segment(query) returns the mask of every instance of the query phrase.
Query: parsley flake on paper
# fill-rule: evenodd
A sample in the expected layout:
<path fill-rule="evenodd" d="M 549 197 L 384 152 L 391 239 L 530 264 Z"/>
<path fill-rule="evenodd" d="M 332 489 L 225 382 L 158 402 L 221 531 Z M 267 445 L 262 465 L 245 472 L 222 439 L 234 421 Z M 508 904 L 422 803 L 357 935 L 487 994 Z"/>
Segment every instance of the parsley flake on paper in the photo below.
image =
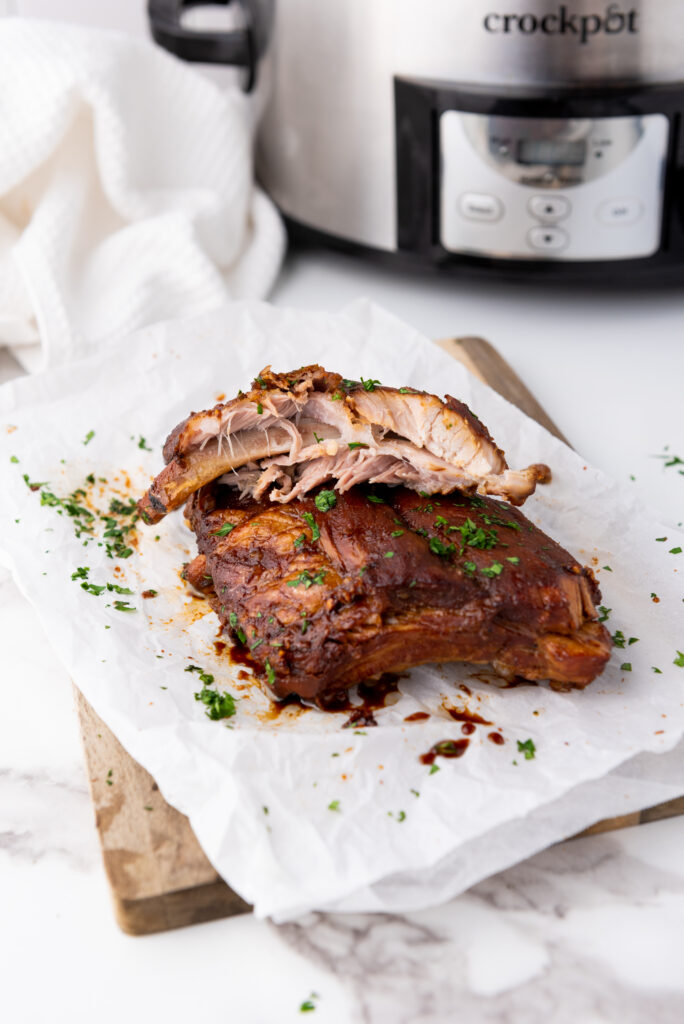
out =
<path fill-rule="evenodd" d="M 228 693 L 222 693 L 206 686 L 200 691 L 194 693 L 194 698 L 205 705 L 205 714 L 210 720 L 215 721 L 231 717 L 235 714 L 236 710 L 235 705 L 235 701 L 232 695 Z"/>
<path fill-rule="evenodd" d="M 535 744 L 531 738 L 528 738 L 525 742 L 517 740 L 517 748 L 520 753 L 523 753 L 526 760 L 530 760 L 535 758 L 536 750 Z"/>

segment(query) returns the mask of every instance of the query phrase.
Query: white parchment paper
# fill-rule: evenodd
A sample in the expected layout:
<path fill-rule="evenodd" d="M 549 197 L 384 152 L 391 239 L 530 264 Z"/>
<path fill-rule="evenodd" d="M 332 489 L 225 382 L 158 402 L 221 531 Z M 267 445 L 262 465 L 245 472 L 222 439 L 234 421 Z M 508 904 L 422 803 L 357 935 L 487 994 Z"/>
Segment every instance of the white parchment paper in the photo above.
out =
<path fill-rule="evenodd" d="M 0 394 L 0 441 L 4 556 L 23 592 L 36 608 L 55 650 L 84 694 L 133 756 L 155 776 L 166 799 L 186 814 L 216 870 L 261 914 L 283 920 L 313 909 L 398 910 L 427 906 L 447 899 L 484 877 L 607 815 L 622 814 L 684 792 L 682 748 L 674 749 L 684 730 L 684 668 L 674 663 L 684 646 L 684 554 L 669 553 L 684 541 L 645 512 L 630 494 L 472 377 L 432 343 L 375 306 L 361 301 L 335 315 L 289 311 L 258 304 L 237 304 L 198 319 L 158 325 L 81 363 L 6 385 Z M 352 377 L 366 377 L 458 396 L 486 422 L 514 468 L 542 461 L 551 465 L 555 479 L 528 501 L 523 511 L 599 575 L 610 631 L 621 630 L 626 639 L 601 677 L 584 692 L 557 695 L 544 685 L 499 689 L 469 665 L 422 666 L 400 682 L 400 700 L 376 713 L 377 728 L 342 729 L 348 715 L 290 708 L 274 715 L 268 698 L 214 644 L 219 624 L 207 604 L 188 596 L 177 572 L 194 553 L 194 541 L 179 512 L 152 528 L 141 527 L 133 556 L 116 561 L 93 539 L 74 536 L 73 521 L 25 485 L 23 473 L 63 498 L 92 474 L 86 500 L 105 510 L 112 495 L 137 497 L 162 465 L 160 448 L 168 431 L 189 412 L 245 387 L 266 363 L 284 371 L 314 361 Z M 444 702 L 478 713 L 494 725 L 478 727 L 463 758 L 437 761 L 433 772 L 419 758 L 438 740 L 461 737 L 460 726 L 444 710 Z M 236 698 L 237 712 L 230 720 L 211 722 L 194 695 L 201 685 L 187 665 L 199 665 Z M 77 567 L 88 566 L 90 581 L 128 587 L 134 612 L 117 611 L 111 591 L 93 596 L 70 577 Z M 531 738 L 537 755 L 527 760 L 517 746 Z M 502 746 L 486 739 L 493 727 L 506 738 Z M 430 719 L 406 723 L 406 716 L 428 710 Z M 152 600 L 140 596 L 149 587 L 158 592 Z"/>

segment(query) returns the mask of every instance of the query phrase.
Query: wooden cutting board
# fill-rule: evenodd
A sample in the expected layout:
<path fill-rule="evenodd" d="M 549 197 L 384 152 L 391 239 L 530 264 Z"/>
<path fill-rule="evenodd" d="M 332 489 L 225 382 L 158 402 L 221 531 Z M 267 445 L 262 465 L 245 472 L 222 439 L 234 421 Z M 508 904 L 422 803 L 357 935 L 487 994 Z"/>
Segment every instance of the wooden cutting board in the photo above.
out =
<path fill-rule="evenodd" d="M 111 887 L 116 917 L 121 928 L 129 934 L 140 935 L 167 930 L 249 911 L 251 907 L 230 889 L 213 868 L 202 851 L 186 817 L 166 803 L 152 777 L 130 757 L 80 693 L 76 693 L 86 763 L 105 868 Z M 472 337 L 442 340 L 438 344 L 482 380 L 562 440 L 567 441 L 524 384 L 494 348 L 482 338 Z M 639 812 L 600 821 L 582 834 L 601 832 L 684 813 L 684 797 Z"/>

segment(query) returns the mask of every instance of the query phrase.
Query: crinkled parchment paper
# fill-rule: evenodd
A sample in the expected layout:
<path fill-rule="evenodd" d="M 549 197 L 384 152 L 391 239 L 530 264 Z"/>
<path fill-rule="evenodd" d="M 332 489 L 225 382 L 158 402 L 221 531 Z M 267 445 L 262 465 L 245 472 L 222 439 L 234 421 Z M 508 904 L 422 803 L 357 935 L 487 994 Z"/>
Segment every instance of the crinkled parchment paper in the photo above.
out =
<path fill-rule="evenodd" d="M 684 728 L 684 668 L 674 663 L 683 644 L 684 555 L 670 554 L 678 539 L 643 510 L 628 491 L 595 469 L 475 379 L 436 346 L 376 307 L 360 302 L 335 315 L 289 311 L 258 304 L 237 304 L 201 318 L 155 326 L 78 364 L 6 385 L 0 394 L 0 463 L 3 467 L 4 557 L 40 617 L 54 649 L 86 697 L 128 750 L 156 778 L 166 799 L 187 814 L 206 853 L 227 882 L 262 914 L 282 920 L 312 909 L 397 910 L 426 906 L 447 899 L 475 882 L 606 815 L 622 814 L 684 791 L 678 742 Z M 23 474 L 60 498 L 83 486 L 85 502 L 105 511 L 112 496 L 137 496 L 162 465 L 160 447 L 168 431 L 190 411 L 212 405 L 219 394 L 234 395 L 268 362 L 280 371 L 316 361 L 349 377 L 370 377 L 461 397 L 485 421 L 515 467 L 546 461 L 555 478 L 525 505 L 526 514 L 598 573 L 611 631 L 621 630 L 627 640 L 601 677 L 584 692 L 557 694 L 544 685 L 499 689 L 468 665 L 425 666 L 400 681 L 400 700 L 376 713 L 377 728 L 342 729 L 348 715 L 290 708 L 273 715 L 268 698 L 245 678 L 245 670 L 214 649 L 218 623 L 207 604 L 187 595 L 177 573 L 193 553 L 193 540 L 179 512 L 153 528 L 140 527 L 131 557 L 109 559 L 100 533 L 76 537 L 69 511 L 41 503 L 41 490 L 27 488 Z M 494 725 L 476 728 L 464 757 L 437 761 L 433 772 L 418 759 L 437 741 L 463 735 L 444 709 L 444 703 L 473 710 Z M 194 696 L 202 684 L 187 665 L 198 665 L 236 698 L 237 713 L 230 719 L 212 722 Z M 134 594 L 90 593 L 70 576 L 81 566 L 96 587 L 112 581 Z M 537 750 L 533 759 L 517 749 L 529 739 Z M 506 738 L 502 746 L 487 740 L 494 727 Z M 417 710 L 431 713 L 428 720 L 405 722 Z M 120 610 L 116 599 L 137 610 Z"/>

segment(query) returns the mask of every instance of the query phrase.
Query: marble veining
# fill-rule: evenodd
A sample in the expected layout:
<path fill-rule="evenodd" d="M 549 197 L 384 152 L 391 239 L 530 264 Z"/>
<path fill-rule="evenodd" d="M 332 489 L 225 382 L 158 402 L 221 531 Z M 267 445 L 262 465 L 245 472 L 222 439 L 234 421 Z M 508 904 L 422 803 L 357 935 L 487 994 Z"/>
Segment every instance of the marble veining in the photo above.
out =
<path fill-rule="evenodd" d="M 647 1021 L 678 1024 L 684 1019 L 684 861 L 677 854 L 684 831 L 681 822 L 673 821 L 640 827 L 651 832 L 653 841 L 669 833 L 672 868 L 650 864 L 629 847 L 643 845 L 628 834 L 594 836 L 562 844 L 487 880 L 444 907 L 405 915 L 316 915 L 277 928 L 284 941 L 346 981 L 351 988 L 363 1024 L 441 1024 L 454 1020 L 507 1024 L 640 1024 Z"/>

